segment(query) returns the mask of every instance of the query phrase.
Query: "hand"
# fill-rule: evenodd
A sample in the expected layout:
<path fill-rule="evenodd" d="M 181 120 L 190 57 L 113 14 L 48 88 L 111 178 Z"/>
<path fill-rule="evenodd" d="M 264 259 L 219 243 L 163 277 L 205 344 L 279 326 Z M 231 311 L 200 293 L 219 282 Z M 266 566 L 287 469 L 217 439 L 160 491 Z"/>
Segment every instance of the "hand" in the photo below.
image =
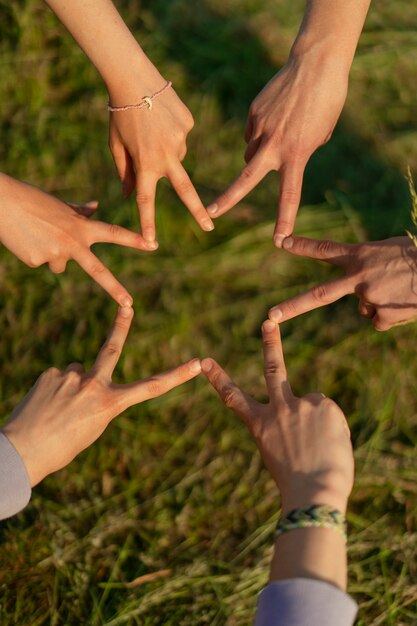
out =
<path fill-rule="evenodd" d="M 85 373 L 81 363 L 72 363 L 63 373 L 54 367 L 43 373 L 24 399 L 20 402 L 2 429 L 23 459 L 32 487 L 40 482 L 45 476 L 66 466 L 83 450 L 90 446 L 104 431 L 112 419 L 129 407 L 160 395 L 193 378 L 201 371 L 200 361 L 195 359 L 172 370 L 129 384 L 112 384 L 112 375 L 119 359 L 131 324 L 133 309 L 127 307 L 119 309 L 115 321 L 106 341 L 99 353 L 95 363 L 89 372 Z"/>
<path fill-rule="evenodd" d="M 283 238 L 292 233 L 300 201 L 304 170 L 310 157 L 315 150 L 329 140 L 341 112 L 347 94 L 348 72 L 341 71 L 338 64 L 332 65 L 331 57 L 313 60 L 311 53 L 309 62 L 300 63 L 292 57 L 283 68 L 265 87 L 256 98 L 250 107 L 245 136 L 248 146 L 244 156 L 247 165 L 233 183 L 208 209 L 210 215 L 217 217 L 228 211 L 253 189 L 271 170 L 280 171 L 281 179 L 278 214 L 274 235 L 274 243 L 279 247 Z"/>
<path fill-rule="evenodd" d="M 409 322 L 417 318 L 417 249 L 407 236 L 360 244 L 346 244 L 296 237 L 286 238 L 283 243 L 283 248 L 292 254 L 318 259 L 342 267 L 345 271 L 346 275 L 315 287 L 300 295 L 285 301 L 270 310 L 269 317 L 274 322 L 282 322 L 314 309 L 336 301 L 346 295 L 354 293 L 359 297 L 359 312 L 363 317 L 371 319 L 376 330 L 385 331 L 394 326 Z"/>
<path fill-rule="evenodd" d="M 111 113 L 109 144 L 123 187 L 123 193 L 127 198 L 136 187 L 136 200 L 139 211 L 142 233 L 146 241 L 153 242 L 156 236 L 155 223 L 155 199 L 157 182 L 165 176 L 169 178 L 178 195 L 204 231 L 212 231 L 214 226 L 199 197 L 187 173 L 181 163 L 186 154 L 186 139 L 194 124 L 192 115 L 171 87 L 153 101 L 153 109 L 143 108 Z M 121 106 L 141 102 L 143 96 L 155 93 L 164 83 L 160 76 L 159 80 L 150 80 L 148 91 L 142 79 L 141 91 L 136 88 L 119 90 L 115 92 L 110 91 L 110 100 L 113 106 Z"/>
<path fill-rule="evenodd" d="M 148 243 L 139 235 L 119 226 L 98 221 L 90 221 L 87 217 L 94 212 L 96 203 L 89 203 L 80 206 L 67 204 L 32 186 L 0 174 L 0 240 L 9 250 L 30 267 L 37 267 L 47 262 L 52 272 L 61 273 L 65 271 L 67 262 L 73 259 L 122 306 L 130 306 L 133 301 L 131 296 L 107 268 L 89 249 L 92 244 L 99 242 L 113 243 L 142 250 L 152 250 L 156 248 Z"/>
<path fill-rule="evenodd" d="M 235 412 L 248 427 L 255 440 L 265 464 L 281 493 L 283 513 L 312 504 L 328 504 L 345 513 L 348 498 L 353 485 L 354 461 L 347 422 L 340 408 L 332 401 L 319 393 L 312 393 L 300 398 L 294 397 L 288 379 L 282 349 L 279 327 L 268 320 L 263 325 L 264 374 L 270 402 L 266 405 L 257 402 L 240 389 L 213 359 L 202 360 L 202 370 L 227 406 Z"/>

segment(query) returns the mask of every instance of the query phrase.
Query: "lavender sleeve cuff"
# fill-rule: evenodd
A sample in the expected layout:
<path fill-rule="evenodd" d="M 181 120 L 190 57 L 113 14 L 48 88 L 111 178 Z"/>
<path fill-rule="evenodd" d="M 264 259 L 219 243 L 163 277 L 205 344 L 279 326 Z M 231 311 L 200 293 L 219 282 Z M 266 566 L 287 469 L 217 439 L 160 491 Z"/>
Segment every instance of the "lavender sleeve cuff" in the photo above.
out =
<path fill-rule="evenodd" d="M 0 433 L 0 519 L 4 519 L 13 516 L 24 508 L 29 502 L 31 495 L 31 488 L 29 478 L 24 464 L 22 459 L 14 447 L 3 433 Z"/>
<path fill-rule="evenodd" d="M 356 603 L 350 596 L 331 584 L 313 579 L 295 578 L 281 581 L 274 581 L 264 588 L 259 597 L 256 617 L 254 626 L 353 626 L 358 607 Z"/>

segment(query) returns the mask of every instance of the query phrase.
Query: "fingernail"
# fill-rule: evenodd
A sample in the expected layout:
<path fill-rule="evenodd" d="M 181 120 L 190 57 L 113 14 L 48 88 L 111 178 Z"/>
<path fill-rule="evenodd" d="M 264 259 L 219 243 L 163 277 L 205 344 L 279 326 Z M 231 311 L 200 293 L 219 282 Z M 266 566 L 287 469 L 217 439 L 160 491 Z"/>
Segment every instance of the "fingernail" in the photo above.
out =
<path fill-rule="evenodd" d="M 293 237 L 286 237 L 283 242 L 281 246 L 285 249 L 290 249 L 293 247 L 294 241 Z"/>
<path fill-rule="evenodd" d="M 144 238 L 148 245 L 155 243 L 155 237 L 151 235 L 147 234 L 148 235 L 144 235 Z"/>
<path fill-rule="evenodd" d="M 125 318 L 129 318 L 132 314 L 133 310 L 131 306 L 122 306 L 124 307 L 120 307 L 119 310 L 121 317 Z"/>
<path fill-rule="evenodd" d="M 120 302 L 120 303 L 122 307 L 131 307 L 133 303 L 133 300 L 131 296 L 127 295 L 123 297 L 122 298 Z"/>
<path fill-rule="evenodd" d="M 154 250 L 158 249 L 159 245 L 158 242 L 154 241 L 145 240 L 147 245 L 147 248 L 150 250 Z"/>
<path fill-rule="evenodd" d="M 206 373 L 210 371 L 212 369 L 213 365 L 212 361 L 208 359 L 204 359 L 201 364 L 202 368 L 202 370 Z"/>
<path fill-rule="evenodd" d="M 282 243 L 283 241 L 286 237 L 286 235 L 282 234 L 276 234 L 274 237 L 273 241 L 275 246 L 279 248 L 282 247 Z"/>
<path fill-rule="evenodd" d="M 190 367 L 191 372 L 195 373 L 199 373 L 201 370 L 201 363 L 199 359 L 197 359 L 191 362 L 189 367 Z"/>
<path fill-rule="evenodd" d="M 215 202 L 207 207 L 207 212 L 212 215 L 215 215 L 218 211 L 218 206 Z"/>
<path fill-rule="evenodd" d="M 213 223 L 210 219 L 206 219 L 202 221 L 202 225 L 205 231 L 211 231 L 215 228 Z"/>
<path fill-rule="evenodd" d="M 270 320 L 266 320 L 263 324 L 263 330 L 266 332 L 271 332 L 275 330 L 277 325 Z"/>
<path fill-rule="evenodd" d="M 277 308 L 278 309 L 272 309 L 269 313 L 270 322 L 272 319 L 272 323 L 274 322 L 278 322 L 282 317 L 282 312 L 281 310 Z"/>

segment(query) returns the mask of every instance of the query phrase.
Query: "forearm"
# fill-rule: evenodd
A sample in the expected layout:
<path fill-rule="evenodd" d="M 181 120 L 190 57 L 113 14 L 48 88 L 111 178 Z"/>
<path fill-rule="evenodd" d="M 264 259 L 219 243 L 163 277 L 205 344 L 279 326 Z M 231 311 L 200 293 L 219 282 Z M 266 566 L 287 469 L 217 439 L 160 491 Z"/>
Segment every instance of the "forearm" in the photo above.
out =
<path fill-rule="evenodd" d="M 282 534 L 276 539 L 274 555 L 271 565 L 270 581 L 298 578 L 310 578 L 320 580 L 334 585 L 345 591 L 347 583 L 347 568 L 346 545 L 343 537 L 335 529 L 325 528 L 301 528 Z"/>
<path fill-rule="evenodd" d="M 113 4 L 110 0 L 44 0 L 68 30 L 95 66 L 102 77 L 110 93 L 116 93 L 121 89 L 129 89 L 132 94 L 138 89 L 142 95 L 142 89 L 152 88 L 157 89 L 161 87 L 162 77 L 147 57 L 129 30 Z M 133 75 L 135 84 L 131 85 Z"/>
<path fill-rule="evenodd" d="M 349 71 L 370 4 L 370 0 L 308 0 L 304 17 L 298 34 L 291 51 L 292 58 L 304 59 L 314 52 L 321 54 L 323 58 L 331 56 L 333 60 L 337 60 Z"/>

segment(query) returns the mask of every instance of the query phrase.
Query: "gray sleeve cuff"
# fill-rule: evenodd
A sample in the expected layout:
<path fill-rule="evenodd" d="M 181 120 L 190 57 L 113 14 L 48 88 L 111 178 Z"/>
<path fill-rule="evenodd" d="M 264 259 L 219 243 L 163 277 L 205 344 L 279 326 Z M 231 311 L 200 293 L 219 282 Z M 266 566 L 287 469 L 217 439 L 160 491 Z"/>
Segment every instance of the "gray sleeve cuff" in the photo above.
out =
<path fill-rule="evenodd" d="M 281 581 L 274 581 L 264 588 L 259 597 L 255 622 L 255 626 L 352 626 L 356 616 L 358 608 L 356 603 L 350 596 L 331 584 L 313 579 L 295 578 Z"/>
<path fill-rule="evenodd" d="M 23 509 L 29 502 L 31 495 L 31 488 L 29 478 L 25 466 L 21 457 L 5 435 L 0 432 L 0 519 L 4 519 L 13 516 Z"/>

